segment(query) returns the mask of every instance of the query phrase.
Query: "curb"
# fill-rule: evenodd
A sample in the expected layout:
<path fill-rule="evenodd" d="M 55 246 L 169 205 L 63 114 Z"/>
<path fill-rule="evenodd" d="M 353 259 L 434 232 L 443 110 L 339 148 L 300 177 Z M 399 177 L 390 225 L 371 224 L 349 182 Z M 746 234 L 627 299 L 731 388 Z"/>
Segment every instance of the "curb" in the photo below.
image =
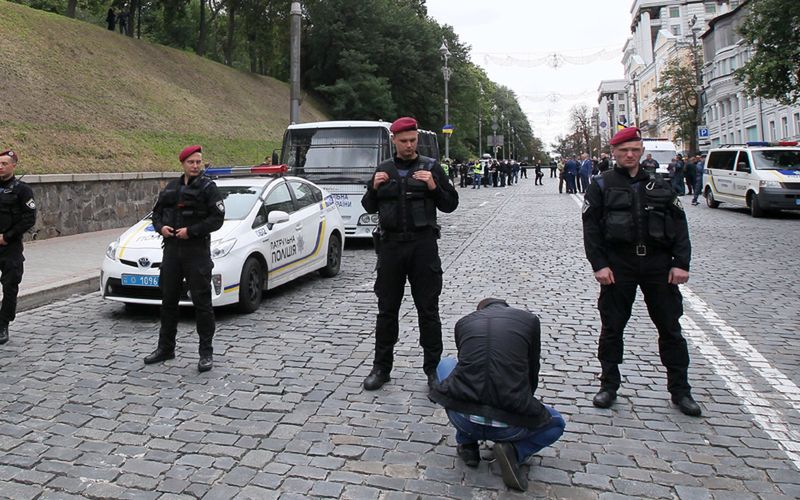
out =
<path fill-rule="evenodd" d="M 76 276 L 47 285 L 26 289 L 18 298 L 17 312 L 20 312 L 40 307 L 76 294 L 86 294 L 100 290 L 100 280 L 99 273 L 92 272 L 91 274 L 87 274 Z"/>

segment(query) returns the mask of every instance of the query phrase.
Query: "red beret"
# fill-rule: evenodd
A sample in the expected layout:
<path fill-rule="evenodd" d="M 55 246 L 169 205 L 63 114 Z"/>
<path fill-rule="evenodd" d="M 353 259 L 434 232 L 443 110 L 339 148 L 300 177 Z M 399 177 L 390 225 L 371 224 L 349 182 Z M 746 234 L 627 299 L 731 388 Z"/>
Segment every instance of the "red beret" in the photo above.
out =
<path fill-rule="evenodd" d="M 414 118 L 408 117 L 401 117 L 394 121 L 390 127 L 390 132 L 394 134 L 405 131 L 412 130 L 417 130 L 418 126 L 417 122 Z"/>
<path fill-rule="evenodd" d="M 628 127 L 619 131 L 614 135 L 610 141 L 610 145 L 615 146 L 626 142 L 633 141 L 640 141 L 642 140 L 640 129 L 636 127 Z"/>
<path fill-rule="evenodd" d="M 191 145 L 183 149 L 180 154 L 179 157 L 180 162 L 183 162 L 187 158 L 193 154 L 198 152 L 202 152 L 202 147 L 199 145 Z"/>
<path fill-rule="evenodd" d="M 0 156 L 8 156 L 16 161 L 20 160 L 19 159 L 18 155 L 12 150 L 8 149 L 1 152 L 0 151 Z"/>

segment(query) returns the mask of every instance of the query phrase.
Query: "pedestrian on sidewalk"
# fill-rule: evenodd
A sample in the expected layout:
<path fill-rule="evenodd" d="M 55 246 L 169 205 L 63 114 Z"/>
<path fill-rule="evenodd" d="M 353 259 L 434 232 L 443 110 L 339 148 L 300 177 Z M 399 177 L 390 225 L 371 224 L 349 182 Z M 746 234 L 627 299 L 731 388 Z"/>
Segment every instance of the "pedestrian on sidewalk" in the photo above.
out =
<path fill-rule="evenodd" d="M 601 388 L 592 401 L 595 407 L 609 408 L 616 398 L 621 382 L 619 366 L 623 359 L 623 333 L 630 316 L 638 286 L 642 291 L 649 314 L 658 331 L 658 344 L 661 360 L 667 371 L 667 386 L 673 401 L 684 414 L 698 417 L 702 410 L 692 397 L 688 377 L 689 355 L 679 320 L 683 313 L 681 292 L 677 286 L 688 282 L 691 248 L 685 212 L 675 192 L 662 176 L 646 172 L 639 164 L 644 148 L 640 130 L 634 126 L 619 131 L 611 140 L 612 153 L 618 165 L 598 177 L 591 183 L 585 196 L 582 212 L 585 251 L 601 289 L 598 304 L 602 326 L 599 339 L 598 356 L 601 366 Z"/>
<path fill-rule="evenodd" d="M 215 331 L 215 320 L 211 296 L 211 276 L 213 265 L 210 255 L 210 234 L 220 228 L 224 221 L 224 204 L 222 196 L 214 182 L 203 174 L 202 148 L 198 144 L 181 150 L 179 157 L 184 173 L 180 177 L 169 182 L 159 195 L 153 210 L 152 220 L 155 231 L 163 236 L 163 256 L 160 268 L 159 286 L 162 294 L 161 321 L 157 348 L 143 360 L 145 364 L 153 364 L 174 358 L 177 327 L 179 319 L 179 301 L 183 279 L 187 281 L 196 317 L 196 326 L 199 339 L 199 354 L 198 371 L 203 372 L 213 368 L 213 338 Z"/>
<path fill-rule="evenodd" d="M 31 188 L 25 183 L 17 179 L 14 174 L 19 158 L 13 150 L 7 149 L 0 153 L 0 282 L 2 286 L 3 298 L 0 307 L 0 346 L 9 341 L 9 325 L 15 319 L 19 286 L 23 276 L 24 263 L 22 236 L 35 225 L 36 217 L 36 208 Z"/>
<path fill-rule="evenodd" d="M 393 365 L 393 351 L 399 335 L 399 313 L 407 279 L 410 283 L 412 296 L 418 313 L 420 343 L 424 354 L 423 369 L 430 385 L 433 381 L 442 351 L 441 321 L 439 314 L 439 298 L 442 288 L 442 270 L 437 241 L 441 233 L 436 218 L 437 209 L 447 213 L 453 212 L 458 206 L 458 193 L 447 180 L 437 160 L 417 154 L 418 134 L 417 120 L 402 116 L 389 126 L 397 156 L 379 163 L 361 203 L 368 213 L 378 213 L 380 238 L 377 242 L 377 275 L 374 288 L 378 301 L 378 311 L 375 332 L 375 352 L 372 370 L 363 383 L 364 390 L 378 390 L 389 380 Z"/>
<path fill-rule="evenodd" d="M 555 178 L 557 175 L 557 170 L 558 166 L 556 162 L 551 160 L 550 165 L 550 178 Z"/>
<path fill-rule="evenodd" d="M 703 188 L 704 166 L 706 153 L 698 153 L 696 162 L 695 167 L 695 179 L 694 192 L 691 204 L 695 206 L 699 205 L 698 197 L 702 195 Z"/>
<path fill-rule="evenodd" d="M 543 179 L 544 175 L 542 171 L 541 164 L 538 160 L 535 166 L 535 185 L 543 185 Z"/>
<path fill-rule="evenodd" d="M 518 467 L 535 453 L 558 440 L 565 428 L 565 421 L 555 409 L 545 406 L 535 395 L 540 371 L 540 326 L 538 317 L 526 311 L 510 307 L 504 299 L 487 298 L 479 302 L 477 310 L 460 319 L 455 325 L 455 340 L 458 351 L 458 359 L 450 357 L 442 359 L 437 368 L 437 381 L 430 389 L 430 398 L 445 407 L 449 420 L 456 429 L 457 453 L 468 467 L 478 467 L 480 460 L 479 441 L 494 441 L 494 457 L 499 463 L 505 485 L 524 492 L 527 488 L 527 479 Z"/>

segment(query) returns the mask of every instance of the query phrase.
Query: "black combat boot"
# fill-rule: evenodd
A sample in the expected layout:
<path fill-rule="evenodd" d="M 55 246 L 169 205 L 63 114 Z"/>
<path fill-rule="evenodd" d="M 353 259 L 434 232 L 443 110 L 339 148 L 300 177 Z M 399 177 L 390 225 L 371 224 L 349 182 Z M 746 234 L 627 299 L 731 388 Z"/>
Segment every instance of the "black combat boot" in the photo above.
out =
<path fill-rule="evenodd" d="M 8 328 L 9 324 L 7 322 L 3 322 L 1 323 L 0 324 L 0 345 L 5 344 L 9 339 L 9 333 Z"/>

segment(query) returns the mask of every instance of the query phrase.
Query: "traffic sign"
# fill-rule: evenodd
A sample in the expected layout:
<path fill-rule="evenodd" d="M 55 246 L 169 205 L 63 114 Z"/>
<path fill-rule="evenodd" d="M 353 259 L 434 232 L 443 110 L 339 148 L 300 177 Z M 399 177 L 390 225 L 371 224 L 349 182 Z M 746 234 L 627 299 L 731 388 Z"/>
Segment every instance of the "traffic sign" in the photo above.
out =
<path fill-rule="evenodd" d="M 697 128 L 697 132 L 698 138 L 709 138 L 710 134 L 708 128 L 704 126 L 698 126 Z"/>

